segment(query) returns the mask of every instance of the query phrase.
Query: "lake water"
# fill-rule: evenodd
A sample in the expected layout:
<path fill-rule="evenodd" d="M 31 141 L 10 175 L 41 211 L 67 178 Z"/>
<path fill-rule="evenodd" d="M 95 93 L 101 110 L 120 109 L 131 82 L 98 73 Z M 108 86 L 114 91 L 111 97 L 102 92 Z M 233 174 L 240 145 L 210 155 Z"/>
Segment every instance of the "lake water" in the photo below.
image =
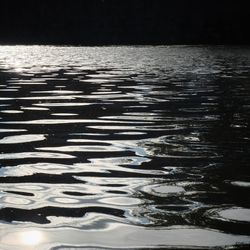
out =
<path fill-rule="evenodd" d="M 0 245 L 0 249 L 18 250 L 45 249 L 180 249 L 250 249 L 250 165 L 250 47 L 199 46 L 73 47 L 38 46 L 0 46 Z"/>

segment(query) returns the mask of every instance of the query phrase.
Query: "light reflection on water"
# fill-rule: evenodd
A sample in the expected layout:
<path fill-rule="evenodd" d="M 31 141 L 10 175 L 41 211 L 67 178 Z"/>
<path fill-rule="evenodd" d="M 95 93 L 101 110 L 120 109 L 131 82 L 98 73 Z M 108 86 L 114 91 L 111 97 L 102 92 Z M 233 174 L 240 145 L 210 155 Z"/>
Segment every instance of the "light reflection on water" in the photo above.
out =
<path fill-rule="evenodd" d="M 39 231 L 25 231 L 27 232 L 23 232 L 19 234 L 20 238 L 20 241 L 21 245 L 29 245 L 27 246 L 32 245 L 36 245 L 40 244 L 43 240 L 43 234 Z"/>
<path fill-rule="evenodd" d="M 171 227 L 173 228 L 160 229 L 156 230 L 151 228 L 146 229 L 139 227 L 124 225 L 117 223 L 115 224 L 107 224 L 106 230 L 97 230 L 93 231 L 81 230 L 70 228 L 60 229 L 53 231 L 45 229 L 41 231 L 26 231 L 19 233 L 8 234 L 2 238 L 2 244 L 9 250 L 8 246 L 12 247 L 18 244 L 20 250 L 25 249 L 45 249 L 47 245 L 60 240 L 60 246 L 68 245 L 70 249 L 74 248 L 69 244 L 74 244 L 76 247 L 80 245 L 84 248 L 100 246 L 107 248 L 113 247 L 117 249 L 125 246 L 128 248 L 134 248 L 157 247 L 162 248 L 162 246 L 167 245 L 178 247 L 186 246 L 188 249 L 194 246 L 201 247 L 226 247 L 240 242 L 245 243 L 250 243 L 248 236 L 239 236 L 229 235 L 219 232 L 205 229 L 185 228 Z M 60 247 L 55 247 L 51 249 L 60 249 Z"/>
<path fill-rule="evenodd" d="M 33 46 L 0 46 L 0 185 L 0 249 L 53 249 L 93 247 L 108 248 L 164 248 L 177 247 L 188 248 L 203 247 L 208 248 L 240 245 L 250 246 L 249 226 L 249 160 L 250 136 L 249 131 L 250 103 L 250 52 L 249 48 L 171 46 L 145 47 L 74 47 Z"/>

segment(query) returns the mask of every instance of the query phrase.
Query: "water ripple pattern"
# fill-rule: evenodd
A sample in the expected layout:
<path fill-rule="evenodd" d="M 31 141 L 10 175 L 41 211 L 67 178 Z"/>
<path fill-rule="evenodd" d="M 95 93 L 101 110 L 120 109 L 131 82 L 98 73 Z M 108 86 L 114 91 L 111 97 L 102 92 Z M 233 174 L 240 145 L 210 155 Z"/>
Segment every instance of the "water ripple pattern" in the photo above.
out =
<path fill-rule="evenodd" d="M 0 244 L 1 249 L 115 249 L 232 249 L 248 249 L 250 245 L 250 173 L 249 169 L 250 155 L 250 49 L 233 47 L 186 46 L 86 47 L 19 46 L 0 46 Z"/>

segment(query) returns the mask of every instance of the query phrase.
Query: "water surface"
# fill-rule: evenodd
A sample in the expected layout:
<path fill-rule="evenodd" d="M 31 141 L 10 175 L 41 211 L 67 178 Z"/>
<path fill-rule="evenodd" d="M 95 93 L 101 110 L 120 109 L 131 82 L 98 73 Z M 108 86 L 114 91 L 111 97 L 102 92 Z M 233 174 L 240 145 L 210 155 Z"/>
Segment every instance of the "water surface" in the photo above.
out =
<path fill-rule="evenodd" d="M 168 249 L 244 249 L 250 248 L 250 201 L 249 197 L 250 181 L 249 161 L 250 137 L 249 127 L 250 111 L 250 48 L 201 46 L 91 47 L 15 46 L 0 46 L 0 212 L 0 249 L 151 249 L 159 248 Z"/>

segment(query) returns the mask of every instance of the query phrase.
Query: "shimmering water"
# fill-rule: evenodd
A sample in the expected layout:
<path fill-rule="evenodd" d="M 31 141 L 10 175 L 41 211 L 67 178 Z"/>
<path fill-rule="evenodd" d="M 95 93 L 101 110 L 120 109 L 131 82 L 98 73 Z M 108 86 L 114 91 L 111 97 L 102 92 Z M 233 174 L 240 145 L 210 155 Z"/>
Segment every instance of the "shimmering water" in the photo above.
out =
<path fill-rule="evenodd" d="M 167 248 L 174 249 L 224 249 L 228 248 L 243 249 L 250 247 L 250 172 L 249 168 L 250 156 L 250 48 L 226 47 L 193 47 L 189 46 L 149 47 L 75 47 L 26 46 L 0 46 L 0 53 L 0 205 L 0 249 L 119 249 Z"/>

